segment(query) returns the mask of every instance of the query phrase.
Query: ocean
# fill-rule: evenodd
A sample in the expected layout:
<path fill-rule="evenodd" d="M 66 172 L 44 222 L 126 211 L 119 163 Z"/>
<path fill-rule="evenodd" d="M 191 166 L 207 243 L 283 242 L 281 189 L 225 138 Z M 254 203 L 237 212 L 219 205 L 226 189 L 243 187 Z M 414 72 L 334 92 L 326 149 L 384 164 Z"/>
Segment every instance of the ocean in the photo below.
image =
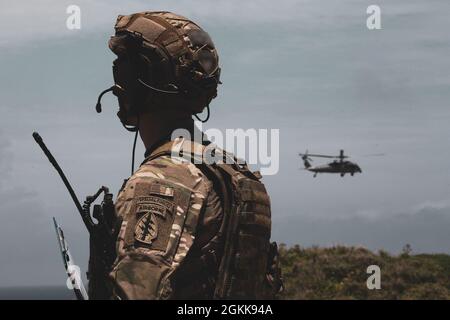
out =
<path fill-rule="evenodd" d="M 51 287 L 9 287 L 0 288 L 0 300 L 75 300 L 75 296 L 73 292 L 66 287 L 53 286 Z"/>

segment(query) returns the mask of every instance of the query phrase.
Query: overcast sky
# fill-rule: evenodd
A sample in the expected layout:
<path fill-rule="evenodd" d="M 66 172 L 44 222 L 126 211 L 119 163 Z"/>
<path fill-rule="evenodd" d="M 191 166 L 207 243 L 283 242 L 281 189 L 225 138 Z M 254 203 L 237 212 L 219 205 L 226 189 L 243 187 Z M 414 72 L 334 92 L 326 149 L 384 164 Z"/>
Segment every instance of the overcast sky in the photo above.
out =
<path fill-rule="evenodd" d="M 205 128 L 280 129 L 280 169 L 278 174 L 263 178 L 272 197 L 273 237 L 276 241 L 306 246 L 339 244 L 358 245 L 397 252 L 408 242 L 415 252 L 450 252 L 450 143 L 449 139 L 450 57 L 450 2 L 443 0 L 376 1 L 381 8 L 382 30 L 366 29 L 366 8 L 375 1 L 356 0 L 292 0 L 206 1 L 95 1 L 44 0 L 29 2 L 0 0 L 0 90 L 1 94 L 0 141 L 0 286 L 62 284 L 65 278 L 51 221 L 55 215 L 64 229 L 76 261 L 85 270 L 87 263 L 87 234 L 69 197 L 59 178 L 31 137 L 33 131 L 39 131 L 70 179 L 80 198 L 97 190 L 100 185 L 108 185 L 116 193 L 130 169 L 132 135 L 123 130 L 116 117 L 117 103 L 111 94 L 103 99 L 104 113 L 99 115 L 93 110 L 98 93 L 112 84 L 111 63 L 114 57 L 106 46 L 117 15 L 146 10 L 170 10 L 195 20 L 209 32 L 219 50 L 223 80 L 218 97 L 211 105 L 212 116 Z M 315 178 L 303 169 L 298 153 L 307 150 L 316 153 L 337 153 L 341 148 L 360 164 L 364 173 L 353 177 L 322 175 Z M 66 7 L 75 3 L 81 7 L 81 30 L 66 30 Z M 374 153 L 384 153 L 385 157 L 362 157 Z M 142 160 L 144 150 L 140 144 L 137 155 Z"/>

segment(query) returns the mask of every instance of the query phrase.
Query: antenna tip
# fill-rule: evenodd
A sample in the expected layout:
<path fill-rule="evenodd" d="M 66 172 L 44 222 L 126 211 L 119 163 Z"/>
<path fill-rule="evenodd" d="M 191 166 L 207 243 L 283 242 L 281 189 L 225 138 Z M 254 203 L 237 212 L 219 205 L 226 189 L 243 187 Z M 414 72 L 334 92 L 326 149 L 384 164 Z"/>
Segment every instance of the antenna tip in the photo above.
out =
<path fill-rule="evenodd" d="M 40 143 L 41 141 L 42 143 L 42 138 L 37 132 L 33 132 L 33 133 L 32 135 L 36 142 Z"/>

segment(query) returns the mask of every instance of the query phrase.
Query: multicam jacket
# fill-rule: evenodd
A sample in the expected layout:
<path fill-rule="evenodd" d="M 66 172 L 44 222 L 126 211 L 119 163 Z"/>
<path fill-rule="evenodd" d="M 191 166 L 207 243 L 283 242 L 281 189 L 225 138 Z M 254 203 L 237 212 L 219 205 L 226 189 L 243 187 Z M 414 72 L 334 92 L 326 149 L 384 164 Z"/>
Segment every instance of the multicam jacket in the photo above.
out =
<path fill-rule="evenodd" d="M 210 179 L 195 165 L 185 159 L 164 155 L 143 163 L 140 167 L 128 180 L 119 193 L 116 203 L 116 211 L 119 218 L 123 219 L 117 241 L 117 258 L 110 276 L 113 288 L 113 298 L 122 299 L 212 298 L 214 288 L 210 281 L 215 275 L 205 268 L 204 261 L 200 261 L 201 250 L 213 237 L 218 232 L 223 214 L 221 201 Z M 186 142 L 181 139 L 179 148 L 185 148 Z M 217 264 L 211 270 L 218 268 Z"/>

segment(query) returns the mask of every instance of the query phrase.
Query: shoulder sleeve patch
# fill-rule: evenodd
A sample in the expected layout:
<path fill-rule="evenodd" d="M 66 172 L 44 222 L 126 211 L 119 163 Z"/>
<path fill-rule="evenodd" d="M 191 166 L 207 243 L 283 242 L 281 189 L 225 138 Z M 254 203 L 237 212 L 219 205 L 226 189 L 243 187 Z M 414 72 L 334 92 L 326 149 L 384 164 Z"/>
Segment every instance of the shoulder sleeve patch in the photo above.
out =
<path fill-rule="evenodd" d="M 135 247 L 143 247 L 164 252 L 164 256 L 170 260 L 171 253 L 169 251 L 173 246 L 172 242 L 177 242 L 180 235 L 178 231 L 179 227 L 183 225 L 186 217 L 184 213 L 189 206 L 190 196 L 190 191 L 184 188 L 168 183 L 155 181 L 149 182 L 138 182 L 134 187 L 134 194 L 132 203 L 132 207 L 128 216 L 128 228 L 126 236 L 126 243 Z"/>
<path fill-rule="evenodd" d="M 137 221 L 134 232 L 134 237 L 137 242 L 151 246 L 152 249 L 164 251 L 165 250 L 169 239 L 171 227 L 174 220 L 174 204 L 173 199 L 168 200 L 158 196 L 150 195 L 137 198 L 136 217 Z"/>

